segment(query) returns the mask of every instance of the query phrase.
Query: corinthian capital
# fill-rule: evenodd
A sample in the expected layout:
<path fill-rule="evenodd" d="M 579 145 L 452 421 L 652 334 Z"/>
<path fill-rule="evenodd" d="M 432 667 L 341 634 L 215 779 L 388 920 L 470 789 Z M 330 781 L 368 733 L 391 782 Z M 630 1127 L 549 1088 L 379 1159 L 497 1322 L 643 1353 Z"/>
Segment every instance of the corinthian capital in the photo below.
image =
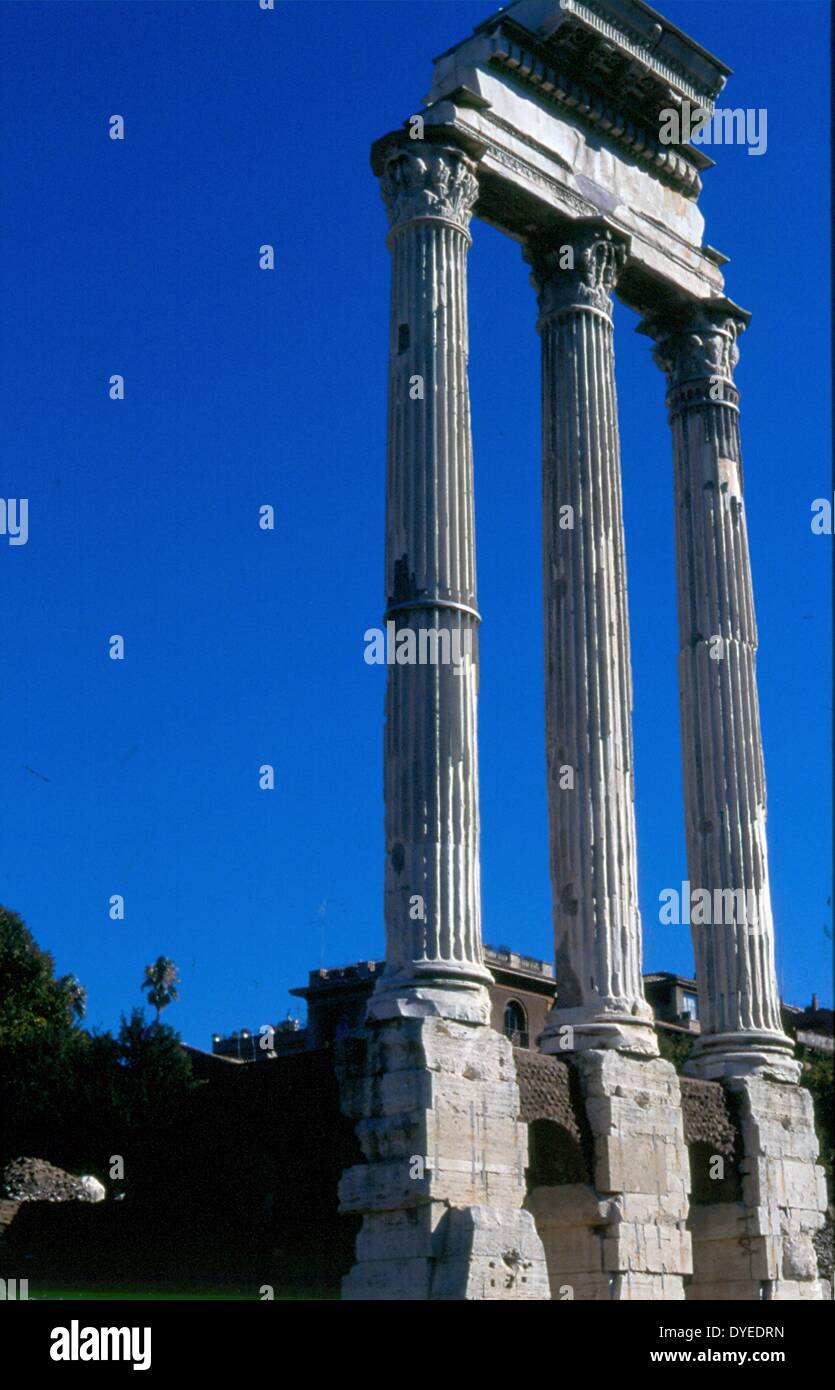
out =
<path fill-rule="evenodd" d="M 538 292 L 540 310 L 543 319 L 574 308 L 591 308 L 607 314 L 611 313 L 611 295 L 627 256 L 627 241 L 600 224 L 580 224 L 562 235 L 552 234 L 547 241 L 531 245 L 525 253 L 533 268 L 531 280 Z"/>
<path fill-rule="evenodd" d="M 638 329 L 655 340 L 653 359 L 665 374 L 671 390 L 707 380 L 733 387 L 733 370 L 739 359 L 737 339 L 746 326 L 748 318 L 746 313 L 720 301 L 676 305 L 673 309 L 648 313 Z"/>
<path fill-rule="evenodd" d="M 452 224 L 467 234 L 478 191 L 475 162 L 456 146 L 449 144 L 432 144 L 406 140 L 387 154 L 380 176 L 381 190 L 392 230 L 418 219 L 439 219 Z"/>

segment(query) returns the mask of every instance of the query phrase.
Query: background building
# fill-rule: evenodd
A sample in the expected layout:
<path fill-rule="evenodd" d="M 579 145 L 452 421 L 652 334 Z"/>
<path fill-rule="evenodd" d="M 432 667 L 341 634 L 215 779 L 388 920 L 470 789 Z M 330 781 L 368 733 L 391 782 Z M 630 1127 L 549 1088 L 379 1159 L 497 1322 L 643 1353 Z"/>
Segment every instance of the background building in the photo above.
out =
<path fill-rule="evenodd" d="M 292 1017 L 270 1026 L 269 1034 L 263 1028 L 243 1029 L 225 1037 L 213 1035 L 212 1054 L 240 1061 L 265 1061 L 280 1056 L 332 1047 L 333 1043 L 363 1024 L 367 1003 L 377 978 L 384 967 L 384 961 L 360 961 L 347 966 L 311 970 L 307 985 L 290 989 L 291 994 L 307 1002 L 307 1025 Z M 557 988 L 552 964 L 514 951 L 507 946 L 485 947 L 484 953 L 494 981 L 490 988 L 492 1007 L 491 1026 L 520 1048 L 535 1050 Z M 670 972 L 649 972 L 643 976 L 645 996 L 653 1011 L 656 1028 L 665 1034 L 698 1036 L 700 1029 L 698 996 L 695 979 Z M 800 1043 L 816 1051 L 833 1052 L 833 1010 L 820 1008 L 815 995 L 807 1008 L 782 1004 L 783 1027 Z"/>

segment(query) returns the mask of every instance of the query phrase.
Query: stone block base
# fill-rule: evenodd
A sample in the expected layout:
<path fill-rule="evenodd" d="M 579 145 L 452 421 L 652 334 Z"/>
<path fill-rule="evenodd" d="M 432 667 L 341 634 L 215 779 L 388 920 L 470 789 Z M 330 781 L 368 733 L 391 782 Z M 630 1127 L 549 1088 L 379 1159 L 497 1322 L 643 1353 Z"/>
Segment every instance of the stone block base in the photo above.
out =
<path fill-rule="evenodd" d="M 451 1208 L 442 1203 L 430 1203 L 405 1212 L 367 1214 L 357 1242 L 357 1263 L 343 1282 L 343 1299 L 353 1301 L 431 1301 L 548 1300 L 550 1296 L 541 1244 L 531 1215 L 525 1211 L 483 1207 Z"/>
<path fill-rule="evenodd" d="M 736 1111 L 741 1143 L 742 1202 L 695 1206 L 690 1217 L 694 1256 L 694 1275 L 687 1297 L 694 1300 L 749 1301 L 820 1301 L 829 1296 L 828 1283 L 819 1279 L 813 1237 L 825 1220 L 826 1194 L 823 1170 L 815 1162 L 818 1152 L 811 1097 L 804 1088 L 751 1076 L 728 1079 L 724 1084 Z"/>
<path fill-rule="evenodd" d="M 357 1263 L 342 1285 L 345 1299 L 418 1300 L 549 1299 L 544 1253 L 532 1218 L 523 1208 L 528 1129 L 519 1119 L 519 1097 L 512 1049 L 508 1041 L 485 1025 L 463 1023 L 456 1018 L 405 1015 L 372 1023 L 341 1045 L 336 1058 L 343 1112 L 355 1120 L 365 1162 L 345 1171 L 339 1189 L 341 1210 L 362 1213 L 363 1223 L 357 1242 Z"/>
<path fill-rule="evenodd" d="M 630 1057 L 610 1050 L 579 1053 L 571 1062 L 579 1074 L 593 1151 L 594 1183 L 535 1188 L 526 1205 L 533 1214 L 544 1245 L 553 1300 L 568 1298 L 600 1301 L 683 1300 L 684 1278 L 692 1269 L 690 1235 L 686 1227 L 690 1179 L 688 1155 L 684 1139 L 678 1079 L 672 1065 L 660 1059 Z"/>

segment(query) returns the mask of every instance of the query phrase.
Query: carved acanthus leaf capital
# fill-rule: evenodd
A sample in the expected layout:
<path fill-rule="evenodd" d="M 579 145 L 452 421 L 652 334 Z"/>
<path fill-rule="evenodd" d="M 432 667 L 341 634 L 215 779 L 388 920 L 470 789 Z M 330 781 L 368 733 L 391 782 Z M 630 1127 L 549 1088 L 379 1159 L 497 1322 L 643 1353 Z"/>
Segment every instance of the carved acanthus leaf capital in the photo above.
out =
<path fill-rule="evenodd" d="M 738 337 L 746 325 L 746 318 L 721 307 L 714 307 L 708 304 L 695 304 L 663 313 L 648 314 L 639 329 L 654 339 L 653 358 L 665 375 L 671 391 L 689 382 L 708 380 L 733 383 L 733 371 L 739 359 Z"/>
<path fill-rule="evenodd" d="M 381 190 L 392 230 L 417 219 L 436 218 L 452 223 L 467 233 L 478 192 L 475 162 L 456 146 L 415 142 L 392 151 L 386 159 L 380 178 Z"/>
<path fill-rule="evenodd" d="M 627 256 L 627 241 L 602 225 L 577 225 L 562 236 L 552 235 L 547 243 L 531 246 L 525 253 L 534 270 L 531 279 L 538 292 L 540 311 L 543 319 L 573 308 L 591 308 L 607 314 L 611 314 L 611 296 Z"/>

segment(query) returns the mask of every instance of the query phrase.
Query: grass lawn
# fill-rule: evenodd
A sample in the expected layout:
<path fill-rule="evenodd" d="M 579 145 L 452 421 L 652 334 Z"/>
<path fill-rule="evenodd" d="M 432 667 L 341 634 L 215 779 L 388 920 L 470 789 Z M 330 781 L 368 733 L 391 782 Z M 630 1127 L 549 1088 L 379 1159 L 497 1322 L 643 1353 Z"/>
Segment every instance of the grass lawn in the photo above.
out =
<path fill-rule="evenodd" d="M 232 1288 L 202 1288 L 196 1287 L 181 1289 L 167 1287 L 151 1288 L 100 1287 L 96 1288 L 64 1287 L 40 1285 L 35 1289 L 30 1286 L 28 1301 L 265 1301 L 255 1292 Z M 274 1301 L 312 1301 L 331 1300 L 334 1296 L 327 1293 L 276 1289 Z"/>

